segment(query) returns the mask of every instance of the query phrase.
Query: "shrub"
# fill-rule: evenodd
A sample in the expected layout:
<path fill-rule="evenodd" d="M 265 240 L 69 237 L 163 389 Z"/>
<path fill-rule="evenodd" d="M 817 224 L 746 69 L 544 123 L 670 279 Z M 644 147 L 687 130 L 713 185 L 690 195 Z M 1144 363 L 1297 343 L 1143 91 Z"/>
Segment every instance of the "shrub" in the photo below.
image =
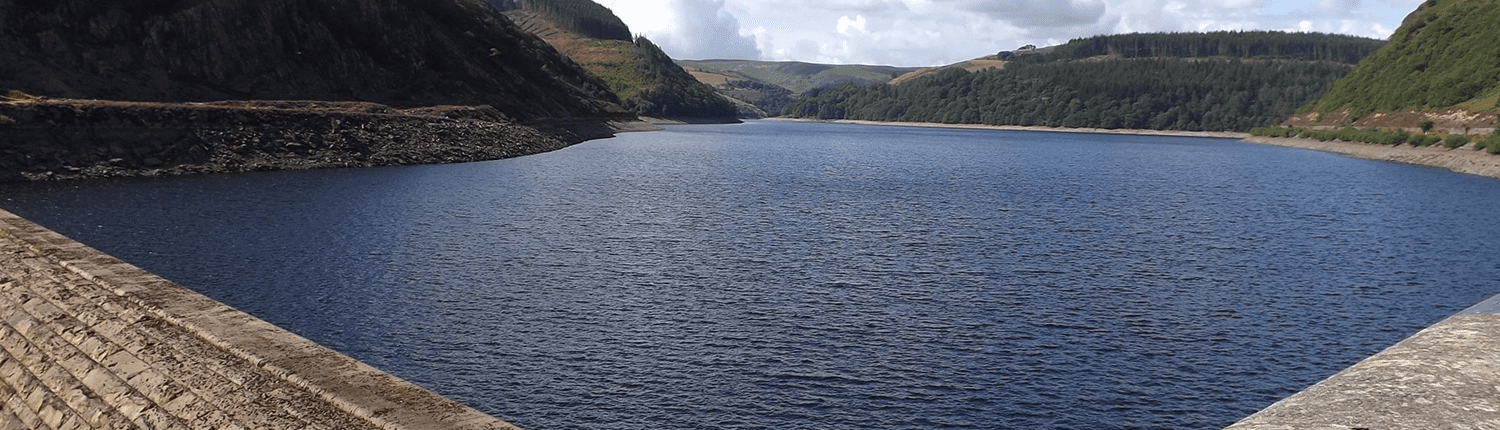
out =
<path fill-rule="evenodd" d="M 1443 142 L 1444 145 L 1449 148 L 1459 148 L 1470 142 L 1471 139 L 1466 135 L 1460 135 L 1449 135 Z"/>
<path fill-rule="evenodd" d="M 1422 139 L 1427 138 L 1427 135 L 1424 135 L 1424 133 L 1412 133 L 1412 135 L 1407 136 L 1407 144 L 1411 144 L 1415 147 L 1421 147 L 1422 143 Z"/>
<path fill-rule="evenodd" d="M 1424 120 L 1419 123 L 1419 126 L 1424 133 L 1430 132 L 1434 126 L 1434 122 L 1430 120 Z"/>
<path fill-rule="evenodd" d="M 1423 147 L 1430 146 L 1438 143 L 1443 140 L 1441 137 L 1432 135 L 1420 135 L 1418 142 L 1414 143 L 1413 146 Z"/>
<path fill-rule="evenodd" d="M 1500 152 L 1500 134 L 1493 135 L 1477 142 L 1474 149 L 1483 149 L 1493 154 L 1499 152 Z"/>
<path fill-rule="evenodd" d="M 1403 143 L 1407 141 L 1412 134 L 1400 129 L 1390 132 L 1390 137 L 1389 141 L 1384 144 L 1391 145 L 1398 145 Z"/>

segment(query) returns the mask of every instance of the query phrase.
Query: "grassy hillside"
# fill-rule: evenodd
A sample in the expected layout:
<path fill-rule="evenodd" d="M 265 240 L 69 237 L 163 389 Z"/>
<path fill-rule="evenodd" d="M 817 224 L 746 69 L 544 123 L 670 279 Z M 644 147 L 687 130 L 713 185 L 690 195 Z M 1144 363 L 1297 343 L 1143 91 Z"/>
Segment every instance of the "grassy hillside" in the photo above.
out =
<path fill-rule="evenodd" d="M 535 0 L 521 0 L 507 14 L 524 29 L 537 35 L 605 82 L 621 101 L 623 106 L 639 115 L 666 117 L 733 119 L 740 113 L 733 103 L 716 94 L 713 88 L 699 82 L 675 63 L 653 43 L 643 37 L 628 38 L 629 29 L 618 24 L 626 36 L 624 40 L 580 33 L 571 22 L 617 22 L 618 18 L 606 8 L 588 0 L 571 0 L 554 4 Z"/>
<path fill-rule="evenodd" d="M 1357 53 L 1374 51 L 1381 41 L 1320 34 L 1291 34 L 1264 32 L 1192 34 L 1138 34 L 1080 39 L 1041 53 L 1000 53 L 996 58 L 1010 58 L 1004 68 L 988 68 L 973 72 L 960 68 L 948 68 L 895 85 L 848 86 L 812 92 L 786 108 L 784 115 L 816 118 L 985 124 L 1209 131 L 1241 131 L 1285 120 L 1297 108 L 1322 95 L 1333 82 L 1349 73 L 1356 58 L 1345 56 L 1346 49 Z M 1131 46 L 1133 54 L 1124 53 L 1123 46 Z"/>
<path fill-rule="evenodd" d="M 1495 111 L 1500 108 L 1500 42 L 1500 0 L 1428 0 L 1391 37 L 1387 45 L 1366 59 L 1347 77 L 1337 82 L 1326 96 L 1304 108 L 1302 112 L 1315 112 L 1324 115 L 1348 108 L 1350 115 L 1342 118 L 1358 119 L 1374 112 L 1394 112 L 1408 110 L 1438 110 L 1450 108 L 1462 108 L 1472 111 Z"/>

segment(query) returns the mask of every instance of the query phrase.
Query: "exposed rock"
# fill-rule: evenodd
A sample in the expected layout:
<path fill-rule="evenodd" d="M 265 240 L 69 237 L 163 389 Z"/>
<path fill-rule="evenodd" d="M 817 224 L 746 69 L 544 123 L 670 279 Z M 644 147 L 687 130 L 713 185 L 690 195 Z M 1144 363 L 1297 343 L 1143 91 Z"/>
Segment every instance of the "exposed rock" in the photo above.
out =
<path fill-rule="evenodd" d="M 463 162 L 513 157 L 558 149 L 583 140 L 611 135 L 614 130 L 596 121 L 540 122 L 550 133 L 507 120 L 503 114 L 491 107 L 440 106 L 402 110 L 379 104 L 301 101 L 193 103 L 177 104 L 49 99 L 0 103 L 0 114 L 14 119 L 14 124 L 0 126 L 0 181 L 40 180 L 99 177 L 178 175 L 182 174 Z"/>

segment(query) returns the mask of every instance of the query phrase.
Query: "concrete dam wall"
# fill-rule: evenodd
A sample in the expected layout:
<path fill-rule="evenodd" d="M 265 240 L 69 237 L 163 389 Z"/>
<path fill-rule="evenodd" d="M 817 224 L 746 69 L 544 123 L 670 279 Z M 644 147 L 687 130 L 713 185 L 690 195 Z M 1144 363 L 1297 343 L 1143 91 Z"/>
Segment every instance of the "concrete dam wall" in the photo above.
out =
<path fill-rule="evenodd" d="M 507 423 L 412 384 L 69 239 L 5 211 L 0 211 L 0 429 L 144 428 L 163 429 L 516 429 Z"/>

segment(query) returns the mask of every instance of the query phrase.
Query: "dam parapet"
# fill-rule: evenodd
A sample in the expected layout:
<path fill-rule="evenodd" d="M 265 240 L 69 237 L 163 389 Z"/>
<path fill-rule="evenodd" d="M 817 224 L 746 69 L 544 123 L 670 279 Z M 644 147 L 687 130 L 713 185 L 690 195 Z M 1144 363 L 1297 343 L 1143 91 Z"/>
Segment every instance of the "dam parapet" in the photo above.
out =
<path fill-rule="evenodd" d="M 1229 430 L 1350 429 L 1500 429 L 1500 294 L 1448 318 L 1304 390 L 1230 426 Z"/>

